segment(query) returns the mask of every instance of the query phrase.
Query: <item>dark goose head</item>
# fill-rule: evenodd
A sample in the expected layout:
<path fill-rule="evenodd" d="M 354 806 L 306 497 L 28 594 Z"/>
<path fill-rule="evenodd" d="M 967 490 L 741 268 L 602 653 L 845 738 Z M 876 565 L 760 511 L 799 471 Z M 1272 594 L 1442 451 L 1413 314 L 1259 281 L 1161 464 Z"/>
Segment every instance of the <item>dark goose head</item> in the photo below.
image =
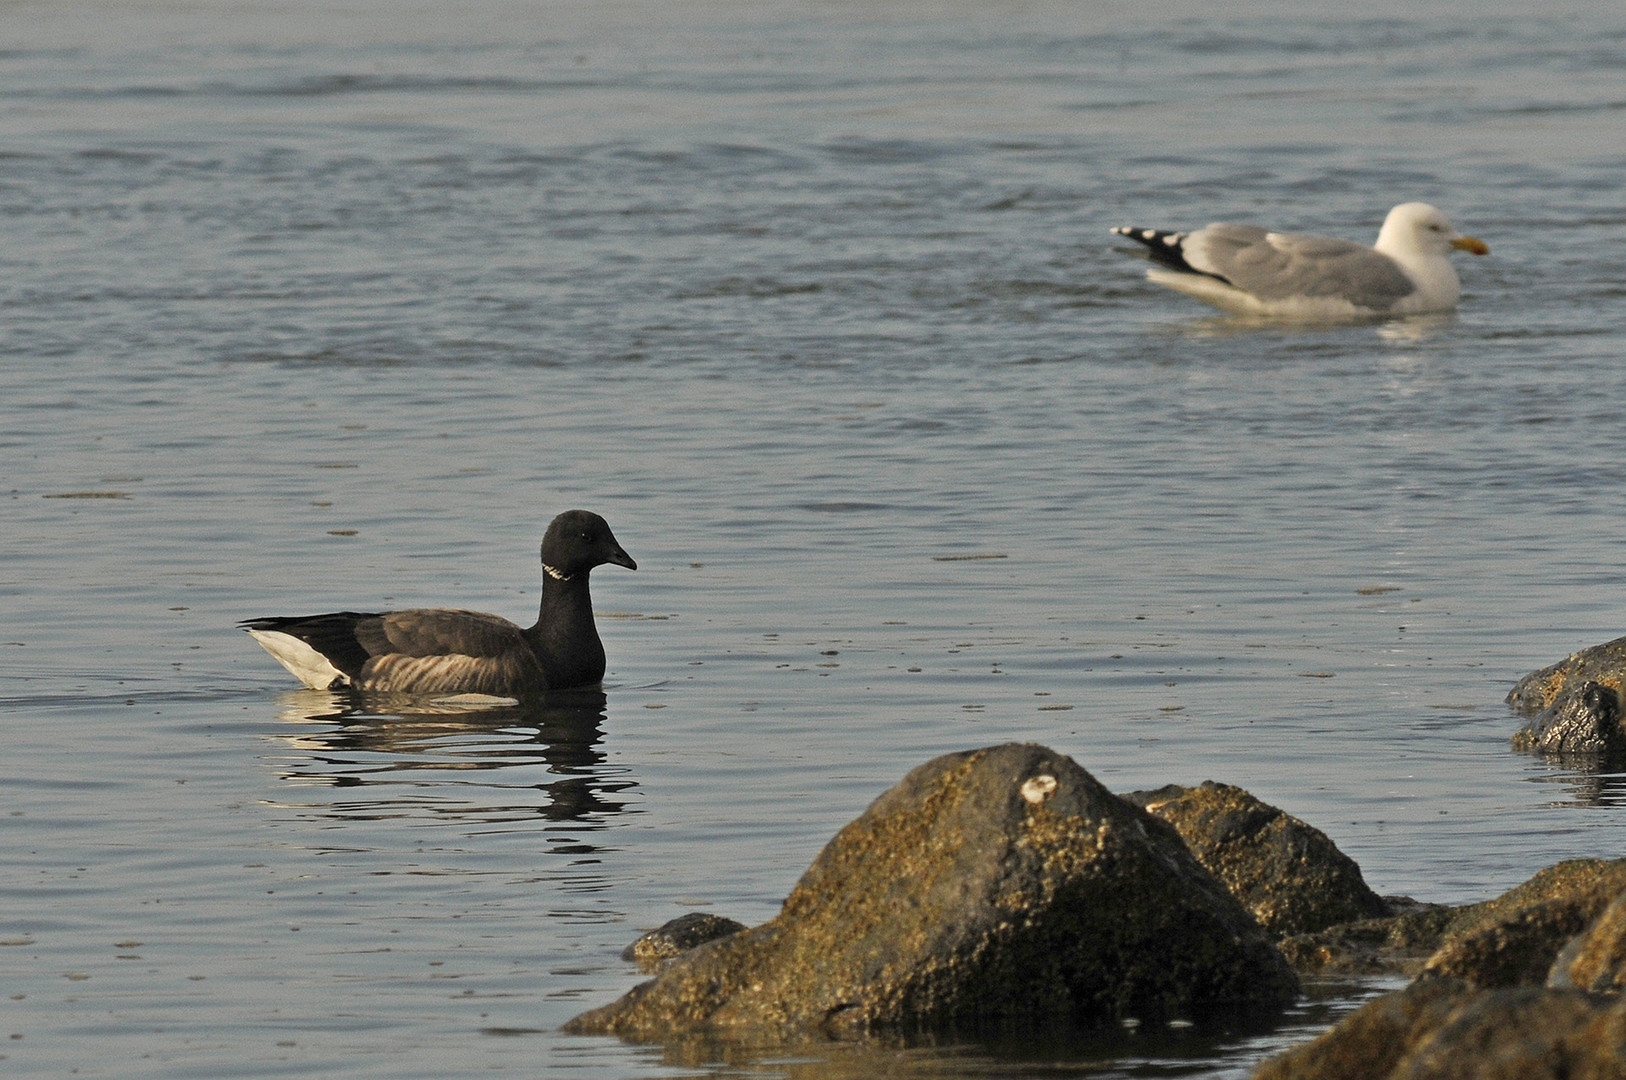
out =
<path fill-rule="evenodd" d="M 600 565 L 613 564 L 635 570 L 637 564 L 623 549 L 602 517 L 589 511 L 577 509 L 564 512 L 555 517 L 548 527 L 541 545 L 541 560 L 547 577 L 560 581 L 568 581 Z"/>

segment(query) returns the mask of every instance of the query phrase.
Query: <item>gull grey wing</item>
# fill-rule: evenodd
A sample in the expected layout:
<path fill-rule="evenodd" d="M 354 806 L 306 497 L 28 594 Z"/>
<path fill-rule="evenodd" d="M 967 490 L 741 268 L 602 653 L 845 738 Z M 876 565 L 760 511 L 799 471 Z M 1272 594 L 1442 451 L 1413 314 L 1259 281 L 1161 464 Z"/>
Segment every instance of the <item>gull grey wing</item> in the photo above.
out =
<path fill-rule="evenodd" d="M 372 657 L 395 655 L 410 657 L 443 656 L 453 654 L 478 658 L 499 657 L 517 649 L 530 652 L 520 628 L 506 619 L 481 612 L 446 609 L 408 609 L 384 614 L 357 624 L 356 638 Z"/>
<path fill-rule="evenodd" d="M 1265 301 L 1302 297 L 1335 297 L 1380 312 L 1415 290 L 1415 285 L 1392 259 L 1360 244 L 1338 239 L 1301 234 L 1272 233 L 1254 226 L 1214 224 L 1193 235 L 1184 243 L 1187 262 L 1203 272 L 1213 274 Z"/>

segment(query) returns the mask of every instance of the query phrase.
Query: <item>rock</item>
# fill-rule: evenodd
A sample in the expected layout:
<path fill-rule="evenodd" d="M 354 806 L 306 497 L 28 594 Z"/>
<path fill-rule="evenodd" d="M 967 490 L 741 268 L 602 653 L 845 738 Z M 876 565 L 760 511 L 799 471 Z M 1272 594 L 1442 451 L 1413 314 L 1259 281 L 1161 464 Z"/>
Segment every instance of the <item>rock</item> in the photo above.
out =
<path fill-rule="evenodd" d="M 1626 968 L 1626 860 L 1572 860 L 1549 867 L 1495 900 L 1433 915 L 1447 917 L 1443 942 L 1409 988 L 1373 1001 L 1316 1040 L 1261 1065 L 1254 1080 L 1531 1080 L 1577 1080 L 1584 1077 L 1626 1079 Z"/>
<path fill-rule="evenodd" d="M 1583 932 L 1561 950 L 1547 976 L 1546 986 L 1559 989 L 1578 989 L 1593 993 L 1618 993 L 1626 988 L 1626 892 L 1615 898 L 1598 918 Z"/>
<path fill-rule="evenodd" d="M 1532 987 L 1476 991 L 1458 980 L 1441 979 L 1418 981 L 1405 990 L 1376 999 L 1315 1040 L 1262 1064 L 1253 1080 L 1566 1080 L 1626 1077 L 1626 1000 Z"/>
<path fill-rule="evenodd" d="M 1339 924 L 1320 931 L 1291 935 L 1277 944 L 1295 971 L 1301 974 L 1416 974 L 1438 948 L 1448 926 L 1461 912 L 1454 906 L 1421 903 L 1406 897 L 1385 897 L 1384 902 L 1396 914 Z"/>
<path fill-rule="evenodd" d="M 1473 988 L 1490 988 L 1543 984 L 1562 948 L 1591 923 L 1587 909 L 1567 900 L 1553 900 L 1523 908 L 1484 928 L 1449 938 L 1426 962 L 1420 978 L 1450 977 L 1462 980 Z"/>
<path fill-rule="evenodd" d="M 1560 755 L 1598 755 L 1619 756 L 1626 752 L 1626 731 L 1622 730 L 1620 702 L 1616 691 L 1597 681 L 1588 680 L 1560 694 L 1550 707 L 1536 715 L 1512 737 L 1512 744 L 1517 749 Z"/>
<path fill-rule="evenodd" d="M 1254 1075 L 1254 1080 L 1379 1080 L 1400 1074 L 1396 1067 L 1411 1048 L 1441 1026 L 1460 1000 L 1464 989 L 1443 979 L 1379 997 L 1356 1011 L 1320 1037 L 1263 1063 Z"/>
<path fill-rule="evenodd" d="M 745 925 L 734 920 L 704 912 L 692 912 L 671 920 L 638 938 L 621 953 L 622 959 L 636 963 L 643 972 L 654 972 L 662 962 L 700 945 L 745 929 Z"/>
<path fill-rule="evenodd" d="M 1618 699 L 1626 682 L 1626 636 L 1576 652 L 1558 663 L 1530 674 L 1519 681 L 1508 694 L 1506 701 L 1520 715 L 1533 716 L 1551 709 L 1560 698 L 1577 691 L 1588 682 L 1595 682 L 1615 693 Z"/>
<path fill-rule="evenodd" d="M 1071 759 L 1041 746 L 1012 744 L 942 756 L 915 769 L 836 835 L 809 867 L 774 920 L 686 952 L 612 1004 L 573 1018 L 565 1030 L 662 1041 L 700 1032 L 755 1039 L 840 1038 L 897 1030 L 1055 1027 L 1136 1018 L 1147 1020 L 1280 1010 L 1297 994 L 1296 978 L 1255 921 L 1189 852 L 1171 827 L 1114 796 Z"/>
<path fill-rule="evenodd" d="M 1544 984 L 1562 949 L 1605 911 L 1626 888 L 1626 860 L 1571 860 L 1546 868 L 1497 899 L 1466 908 L 1448 925 L 1443 943 L 1425 965 L 1421 978 L 1457 978 L 1473 989 Z"/>
<path fill-rule="evenodd" d="M 1152 792 L 1136 792 L 1123 796 L 1173 825 L 1202 864 L 1220 878 L 1266 929 L 1281 936 L 1321 930 L 1333 925 L 1389 915 L 1387 904 L 1367 886 L 1357 864 L 1342 853 L 1323 832 L 1236 787 L 1209 781 L 1193 789 L 1172 785 Z"/>

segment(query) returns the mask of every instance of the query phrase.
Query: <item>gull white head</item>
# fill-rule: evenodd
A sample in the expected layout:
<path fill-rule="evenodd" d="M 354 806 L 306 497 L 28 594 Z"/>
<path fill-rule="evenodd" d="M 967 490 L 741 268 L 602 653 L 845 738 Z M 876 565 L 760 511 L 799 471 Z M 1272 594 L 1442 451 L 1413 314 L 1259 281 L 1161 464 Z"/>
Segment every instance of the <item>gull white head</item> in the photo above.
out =
<path fill-rule="evenodd" d="M 1477 255 L 1487 255 L 1488 247 L 1479 240 L 1459 234 L 1445 215 L 1435 207 L 1424 203 L 1412 202 L 1396 206 L 1389 212 L 1374 246 L 1376 250 L 1404 263 L 1409 255 L 1449 255 L 1452 250 L 1465 250 Z"/>
<path fill-rule="evenodd" d="M 1488 247 L 1478 239 L 1459 235 L 1444 214 L 1430 205 L 1415 202 L 1398 205 L 1389 212 L 1374 248 L 1376 252 L 1392 260 L 1414 282 L 1415 290 L 1395 303 L 1389 310 L 1390 315 L 1407 315 L 1446 311 L 1455 307 L 1460 294 L 1460 282 L 1449 257 L 1453 250 L 1466 250 L 1478 255 L 1488 254 Z"/>

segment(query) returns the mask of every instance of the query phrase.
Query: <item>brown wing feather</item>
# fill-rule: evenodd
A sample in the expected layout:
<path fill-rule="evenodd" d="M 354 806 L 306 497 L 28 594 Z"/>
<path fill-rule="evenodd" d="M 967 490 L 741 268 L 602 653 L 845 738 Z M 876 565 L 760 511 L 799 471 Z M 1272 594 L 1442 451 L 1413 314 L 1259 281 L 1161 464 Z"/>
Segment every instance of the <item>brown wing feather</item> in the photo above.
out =
<path fill-rule="evenodd" d="M 436 609 L 412 609 L 385 614 L 357 625 L 356 637 L 371 656 L 354 681 L 358 689 L 402 693 L 466 692 L 471 693 L 510 694 L 545 689 L 547 680 L 520 627 L 501 617 L 480 612 Z"/>
<path fill-rule="evenodd" d="M 494 657 L 525 646 L 521 628 L 499 616 L 473 611 L 442 609 L 410 609 L 385 614 L 363 626 L 358 626 L 357 637 L 374 657 L 396 654 L 412 657 L 421 657 L 457 654 L 474 657 Z"/>

